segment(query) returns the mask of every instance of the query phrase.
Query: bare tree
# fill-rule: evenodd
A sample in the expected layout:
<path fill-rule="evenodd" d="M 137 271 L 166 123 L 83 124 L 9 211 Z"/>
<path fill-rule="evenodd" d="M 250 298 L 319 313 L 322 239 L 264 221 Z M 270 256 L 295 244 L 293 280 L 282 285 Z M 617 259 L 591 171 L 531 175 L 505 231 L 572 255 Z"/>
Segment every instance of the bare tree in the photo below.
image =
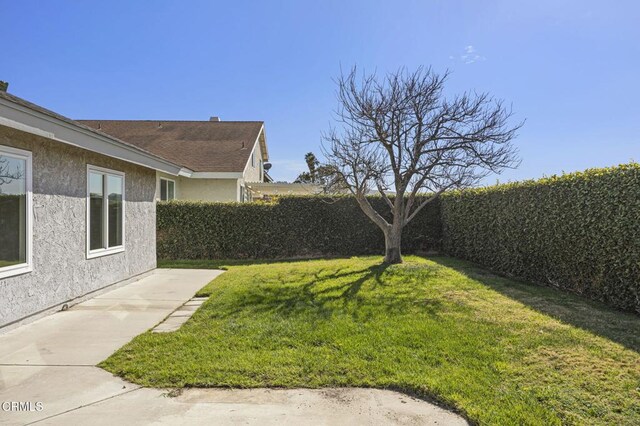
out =
<path fill-rule="evenodd" d="M 413 73 L 403 69 L 380 78 L 375 74 L 364 74 L 359 79 L 355 66 L 348 74 L 343 74 L 336 80 L 339 109 L 335 112 L 338 128 L 334 127 L 323 136 L 323 152 L 327 160 L 326 166 L 335 176 L 331 181 L 352 194 L 364 212 L 384 233 L 386 249 L 384 261 L 388 263 L 401 263 L 401 236 L 403 228 L 427 205 L 447 190 L 473 186 L 490 173 L 518 165 L 517 153 L 511 143 L 522 123 L 508 126 L 512 111 L 504 107 L 503 102 L 483 93 L 467 93 L 448 99 L 442 94 L 449 72 L 439 76 L 430 69 L 420 68 Z M 372 207 L 366 196 L 377 191 L 391 212 L 390 221 Z"/>
<path fill-rule="evenodd" d="M 18 167 L 16 166 L 14 171 L 10 170 L 10 165 L 9 160 L 0 156 L 0 194 L 2 190 L 1 186 L 10 183 L 14 180 L 22 179 L 24 175 L 23 171 Z"/>

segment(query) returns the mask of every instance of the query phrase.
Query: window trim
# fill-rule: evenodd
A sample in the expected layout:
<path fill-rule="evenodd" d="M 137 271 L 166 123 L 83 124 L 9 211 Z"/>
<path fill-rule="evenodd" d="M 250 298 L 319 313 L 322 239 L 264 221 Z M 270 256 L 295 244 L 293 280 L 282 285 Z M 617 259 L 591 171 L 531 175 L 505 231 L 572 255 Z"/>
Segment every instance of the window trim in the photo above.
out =
<path fill-rule="evenodd" d="M 26 231 L 25 246 L 25 263 L 8 266 L 0 268 L 0 279 L 32 272 L 33 268 L 33 204 L 32 199 L 33 195 L 32 188 L 32 152 L 2 145 L 0 145 L 0 154 L 24 160 L 26 165 L 25 178 L 25 192 L 26 198 L 25 202 L 26 220 L 25 227 Z"/>
<path fill-rule="evenodd" d="M 126 180 L 125 173 L 118 171 L 88 164 L 87 163 L 86 184 L 86 258 L 90 259 L 123 252 L 125 251 L 126 227 L 126 199 L 125 194 Z M 119 246 L 90 250 L 90 175 L 91 171 L 101 173 L 106 177 L 109 175 L 122 177 L 122 244 Z M 103 228 L 103 232 L 106 236 L 107 246 L 108 244 L 108 212 L 104 219 Z M 108 211 L 108 199 L 104 204 L 103 209 L 103 213 Z M 103 187 L 108 180 L 104 179 Z"/>
<path fill-rule="evenodd" d="M 159 184 L 158 191 L 158 195 L 159 195 L 158 199 L 161 201 L 169 201 L 176 200 L 176 181 L 173 179 L 171 179 L 163 177 L 159 177 L 159 181 L 158 186 Z M 168 182 L 173 182 L 174 188 L 174 195 L 172 199 L 167 198 L 167 200 L 162 200 L 161 185 L 163 180 L 164 180 Z M 167 187 L 167 195 L 168 193 L 168 185 Z"/>

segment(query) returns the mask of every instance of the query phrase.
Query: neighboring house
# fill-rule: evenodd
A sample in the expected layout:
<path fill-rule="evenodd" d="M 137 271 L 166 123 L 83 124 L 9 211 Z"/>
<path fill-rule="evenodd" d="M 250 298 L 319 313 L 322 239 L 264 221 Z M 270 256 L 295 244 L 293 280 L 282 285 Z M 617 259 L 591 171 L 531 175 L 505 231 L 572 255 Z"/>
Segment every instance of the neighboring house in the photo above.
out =
<path fill-rule="evenodd" d="M 252 194 L 248 187 L 250 183 L 261 183 L 268 179 L 264 167 L 268 159 L 264 123 L 259 121 L 221 121 L 213 116 L 209 121 L 133 120 L 79 120 L 79 122 L 123 140 L 173 163 L 181 165 L 183 169 L 177 178 L 161 172 L 157 172 L 157 199 L 162 200 L 180 199 L 187 200 L 233 202 L 252 201 Z"/>
<path fill-rule="evenodd" d="M 42 108 L 0 90 L 0 327 L 15 324 L 28 317 L 50 311 L 110 285 L 139 277 L 156 267 L 156 205 L 155 201 L 157 173 L 175 180 L 183 170 L 182 166 L 145 150 Z M 194 159 L 199 156 L 183 148 L 183 154 Z M 235 156 L 228 160 L 235 164 Z"/>

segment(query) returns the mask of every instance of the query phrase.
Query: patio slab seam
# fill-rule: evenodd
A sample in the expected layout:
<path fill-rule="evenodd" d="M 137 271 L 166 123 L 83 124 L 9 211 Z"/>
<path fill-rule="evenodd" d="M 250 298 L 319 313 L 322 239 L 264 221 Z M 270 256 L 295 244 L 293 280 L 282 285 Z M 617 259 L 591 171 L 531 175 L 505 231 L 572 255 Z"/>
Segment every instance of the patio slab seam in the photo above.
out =
<path fill-rule="evenodd" d="M 55 418 L 72 412 L 87 407 L 106 401 L 123 396 L 123 395 L 131 393 L 140 390 L 143 386 L 139 386 L 125 391 L 120 393 L 85 404 L 57 413 L 51 415 L 40 419 L 35 420 L 25 424 L 30 425 L 35 424 Z"/>
<path fill-rule="evenodd" d="M 152 329 L 152 332 L 157 333 L 162 333 L 177 331 L 182 325 L 188 321 L 199 308 L 209 297 L 193 297 L 176 309 L 161 322 Z"/>

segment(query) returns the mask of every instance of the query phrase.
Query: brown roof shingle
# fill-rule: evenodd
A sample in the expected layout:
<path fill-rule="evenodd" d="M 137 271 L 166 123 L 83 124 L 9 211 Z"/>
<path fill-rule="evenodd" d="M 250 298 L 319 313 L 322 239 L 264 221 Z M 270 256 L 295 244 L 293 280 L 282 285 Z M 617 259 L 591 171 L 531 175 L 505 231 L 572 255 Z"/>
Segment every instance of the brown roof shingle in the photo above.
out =
<path fill-rule="evenodd" d="M 188 121 L 134 120 L 76 120 L 81 123 L 118 138 L 170 161 L 197 172 L 243 172 L 250 155 L 263 127 L 263 121 Z"/>
<path fill-rule="evenodd" d="M 6 92 L 0 91 L 0 98 L 7 100 L 16 104 L 51 117 L 98 135 L 109 138 L 115 142 L 132 147 L 132 148 L 149 155 L 160 157 L 160 156 L 144 149 L 138 145 L 121 140 L 114 135 L 101 131 L 95 127 L 77 120 L 73 120 L 40 106 L 12 94 Z M 164 160 L 171 162 L 172 161 L 162 157 Z M 174 163 L 174 166 L 178 166 L 181 164 Z"/>

